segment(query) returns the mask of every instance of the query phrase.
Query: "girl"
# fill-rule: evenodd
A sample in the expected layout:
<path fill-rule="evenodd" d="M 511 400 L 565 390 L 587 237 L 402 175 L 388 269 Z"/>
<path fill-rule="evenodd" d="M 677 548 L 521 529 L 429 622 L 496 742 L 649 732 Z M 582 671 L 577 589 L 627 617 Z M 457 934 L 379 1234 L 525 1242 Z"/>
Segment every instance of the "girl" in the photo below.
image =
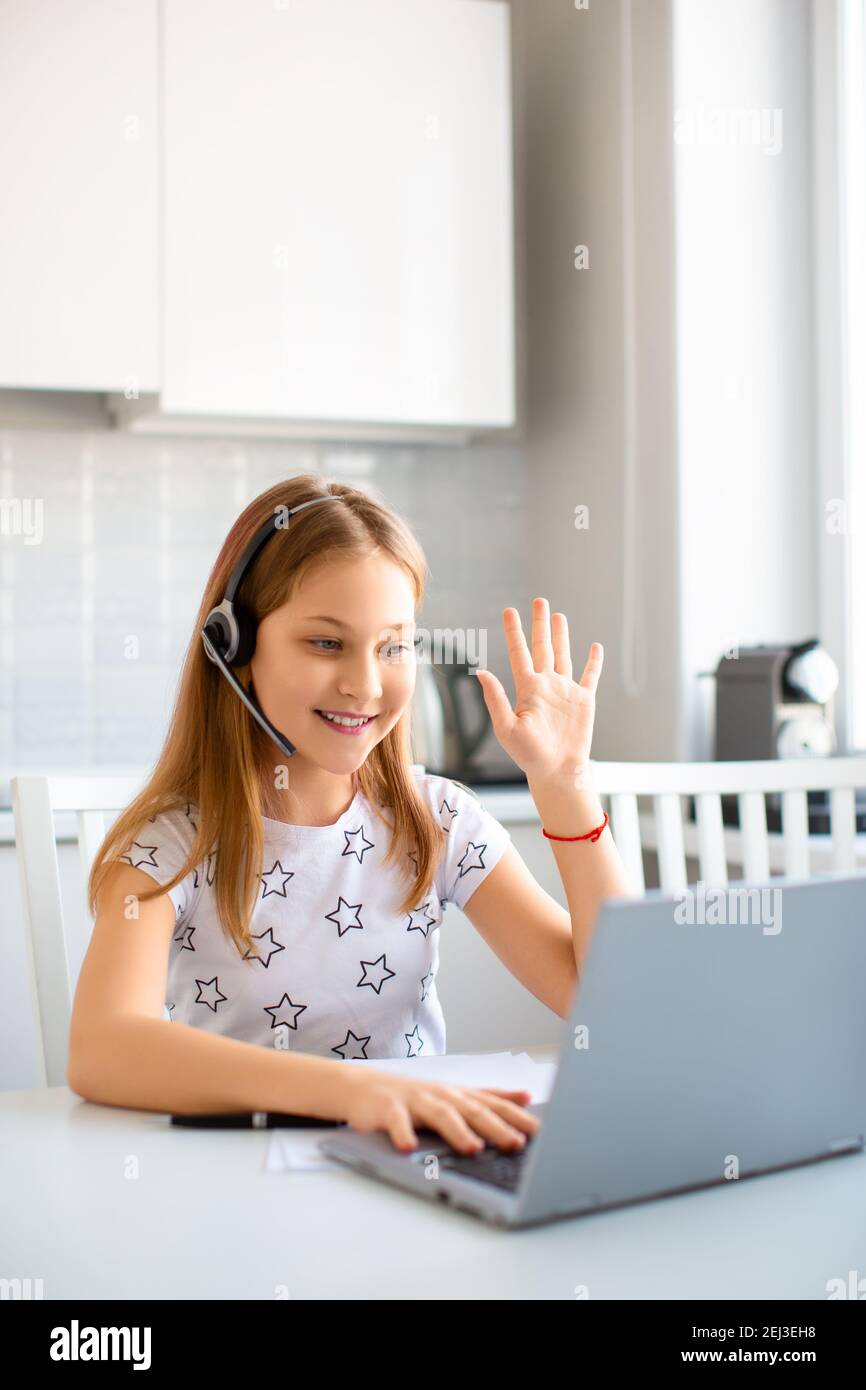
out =
<path fill-rule="evenodd" d="M 538 1127 L 527 1092 L 456 1087 L 339 1063 L 344 1059 L 422 1056 L 445 1052 L 445 1025 L 435 986 L 444 903 L 455 902 L 516 977 L 561 1017 L 567 1017 L 598 905 L 604 896 L 628 895 L 626 875 L 587 777 L 601 647 L 594 643 L 580 683 L 572 681 L 565 617 L 555 613 L 552 640 L 546 600 L 534 600 L 531 657 L 515 609 L 505 609 L 504 622 L 517 695 L 515 710 L 491 672 L 480 674 L 495 734 L 524 773 L 555 852 L 569 905 L 568 913 L 538 886 L 501 826 L 460 783 L 411 771 L 409 721 L 416 672 L 415 611 L 423 597 L 427 562 L 404 522 L 363 491 L 305 474 L 277 485 L 250 503 L 233 526 L 209 576 L 162 754 L 142 790 L 111 827 L 94 862 L 87 890 L 95 928 L 78 980 L 70 1036 L 68 1084 L 87 1100 L 168 1112 L 280 1110 L 345 1121 L 362 1130 L 383 1130 L 400 1150 L 416 1147 L 415 1125 L 436 1130 L 459 1152 L 519 1147 Z"/>

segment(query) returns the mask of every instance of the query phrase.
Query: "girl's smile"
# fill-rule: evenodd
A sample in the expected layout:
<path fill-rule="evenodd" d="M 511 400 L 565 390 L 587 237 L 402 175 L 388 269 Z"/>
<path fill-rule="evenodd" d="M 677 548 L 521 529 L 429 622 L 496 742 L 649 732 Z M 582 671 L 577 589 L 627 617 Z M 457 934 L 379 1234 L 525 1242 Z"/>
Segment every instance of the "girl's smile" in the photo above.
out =
<path fill-rule="evenodd" d="M 367 716 L 358 716 L 346 714 L 335 716 L 335 712 L 326 712 L 316 709 L 315 714 L 336 733 L 351 736 L 359 736 L 376 719 L 377 715 Z M 343 722 L 336 722 L 340 718 Z"/>

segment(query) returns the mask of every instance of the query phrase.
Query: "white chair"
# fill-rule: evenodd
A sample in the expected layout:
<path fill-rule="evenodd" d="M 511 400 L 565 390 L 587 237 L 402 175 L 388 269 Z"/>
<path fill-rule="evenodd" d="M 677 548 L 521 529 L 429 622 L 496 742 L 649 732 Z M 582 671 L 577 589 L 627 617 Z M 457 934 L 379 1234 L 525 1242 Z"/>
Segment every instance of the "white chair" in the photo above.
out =
<path fill-rule="evenodd" d="M 701 878 L 706 885 L 722 886 L 728 882 L 728 860 L 742 865 L 742 878 L 754 881 L 769 879 L 772 867 L 790 877 L 808 877 L 814 870 L 813 859 L 819 859 L 829 870 L 852 871 L 857 870 L 855 790 L 866 787 L 866 757 L 814 759 L 670 763 L 594 762 L 594 786 L 609 814 L 613 837 L 635 890 L 645 892 L 642 849 L 657 850 L 660 888 L 675 893 L 687 887 L 686 852 L 698 858 Z M 807 792 L 830 791 L 830 835 L 809 838 Z M 782 833 L 767 835 L 766 794 L 781 793 Z M 723 825 L 721 795 L 737 795 L 739 829 Z M 695 797 L 697 824 L 683 822 L 683 796 Z M 653 817 L 639 816 L 638 795 L 652 797 Z M 860 862 L 866 854 L 861 840 Z"/>
<path fill-rule="evenodd" d="M 769 876 L 775 838 L 781 838 L 781 867 L 788 876 L 808 876 L 810 868 L 806 793 L 812 790 L 830 790 L 831 806 L 830 863 L 835 870 L 855 870 L 855 788 L 866 787 L 866 757 L 813 760 L 704 763 L 593 763 L 595 786 L 610 817 L 613 836 L 636 891 L 645 892 L 642 850 L 651 839 L 658 851 L 660 886 L 669 893 L 686 888 L 686 854 L 691 836 L 704 883 L 717 886 L 727 883 L 727 858 L 741 851 L 744 878 L 761 881 Z M 104 812 L 125 808 L 141 788 L 144 773 L 120 777 L 78 777 L 25 774 L 10 779 L 41 1085 L 65 1086 L 73 990 L 71 962 L 82 960 L 88 940 L 70 942 L 65 928 L 55 836 L 54 812 L 75 813 L 82 880 L 86 880 L 107 827 Z M 782 837 L 767 836 L 765 793 L 782 793 Z M 723 827 L 720 796 L 725 792 L 738 795 L 741 829 L 732 831 Z M 696 796 L 698 826 L 684 826 L 682 796 Z M 652 796 L 654 817 L 639 816 L 637 797 Z"/>
<path fill-rule="evenodd" d="M 854 836 L 854 789 L 866 786 L 866 758 L 845 757 L 822 760 L 661 763 L 593 762 L 594 784 L 604 809 L 610 813 L 612 835 L 623 859 L 633 891 L 642 895 L 654 881 L 667 893 L 682 891 L 696 879 L 719 888 L 735 878 L 765 883 L 771 872 L 796 877 L 832 870 L 866 869 L 866 835 Z M 456 917 L 443 940 L 438 983 L 448 1025 L 448 1045 L 456 1051 L 495 1050 L 538 1044 L 555 1045 L 562 1041 L 562 1021 L 522 987 L 498 960 L 493 962 L 467 920 L 453 907 Z M 527 788 L 477 787 L 478 793 L 492 814 L 507 822 L 516 847 L 543 888 L 565 906 L 565 896 L 550 845 L 540 837 L 540 819 Z M 808 835 L 807 792 L 829 790 L 833 833 Z M 784 830 L 768 830 L 765 793 L 781 792 Z M 721 795 L 727 792 L 739 797 L 740 827 L 723 824 Z M 691 820 L 688 796 L 695 796 L 698 824 Z M 658 852 L 659 879 L 653 879 L 653 850 Z"/>
<path fill-rule="evenodd" d="M 88 941 L 71 942 L 64 919 L 53 813 L 72 812 L 75 816 L 82 883 L 86 881 L 107 827 L 105 811 L 118 811 L 130 803 L 143 784 L 144 774 L 116 777 L 82 777 L 23 774 L 11 778 L 11 792 L 24 919 L 24 934 L 35 1026 L 39 1085 L 65 1086 L 73 992 L 71 960 L 81 963 Z"/>

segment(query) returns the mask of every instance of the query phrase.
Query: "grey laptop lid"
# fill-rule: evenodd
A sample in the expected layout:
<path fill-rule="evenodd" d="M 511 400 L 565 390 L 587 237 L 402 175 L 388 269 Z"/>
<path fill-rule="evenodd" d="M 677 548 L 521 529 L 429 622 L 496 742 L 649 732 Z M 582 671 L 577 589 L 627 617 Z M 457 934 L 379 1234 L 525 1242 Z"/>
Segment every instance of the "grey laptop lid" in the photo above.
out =
<path fill-rule="evenodd" d="M 346 1131 L 320 1143 L 325 1152 L 430 1197 L 439 1195 L 491 1219 L 518 1226 L 746 1176 L 862 1147 L 866 1118 L 866 873 L 730 884 L 724 890 L 671 895 L 652 889 L 640 900 L 608 900 L 602 907 L 563 1041 L 554 1088 L 547 1103 L 537 1108 L 543 1125 L 525 1153 L 519 1185 L 507 1194 L 458 1171 L 442 1171 L 435 1184 L 423 1180 L 424 1150 L 415 1158 L 397 1153 L 387 1136 Z"/>
<path fill-rule="evenodd" d="M 764 1171 L 863 1145 L 866 1119 L 866 874 L 829 874 L 805 880 L 778 879 L 759 885 L 736 882 L 716 893 L 671 895 L 652 889 L 642 900 L 608 901 L 603 906 L 566 1033 L 555 1085 L 546 1109 L 544 1144 L 537 1145 L 522 1195 L 522 1217 L 536 1219 L 552 1210 L 586 1209 Z"/>

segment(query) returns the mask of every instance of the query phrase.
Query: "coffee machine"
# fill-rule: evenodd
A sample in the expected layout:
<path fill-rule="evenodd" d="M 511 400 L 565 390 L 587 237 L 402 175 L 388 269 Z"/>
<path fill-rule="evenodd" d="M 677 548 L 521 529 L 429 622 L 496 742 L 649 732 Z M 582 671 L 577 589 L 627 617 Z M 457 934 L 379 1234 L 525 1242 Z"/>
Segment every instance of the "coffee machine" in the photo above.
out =
<path fill-rule="evenodd" d="M 816 636 L 795 644 L 767 644 L 733 649 L 723 655 L 713 673 L 716 681 L 715 758 L 721 761 L 828 757 L 837 752 L 833 700 L 839 681 L 838 669 Z M 823 834 L 829 832 L 829 810 L 826 791 L 808 792 L 809 831 Z M 766 796 L 768 830 L 781 829 L 781 796 L 776 792 Z M 731 825 L 739 824 L 736 797 L 722 795 L 723 823 Z M 858 829 L 866 828 L 866 808 L 858 807 Z"/>
<path fill-rule="evenodd" d="M 820 645 L 818 637 L 793 645 L 764 645 L 734 649 L 721 658 L 715 671 L 716 689 L 715 756 L 717 760 L 830 756 L 836 749 L 833 702 L 839 679 L 836 665 Z"/>

